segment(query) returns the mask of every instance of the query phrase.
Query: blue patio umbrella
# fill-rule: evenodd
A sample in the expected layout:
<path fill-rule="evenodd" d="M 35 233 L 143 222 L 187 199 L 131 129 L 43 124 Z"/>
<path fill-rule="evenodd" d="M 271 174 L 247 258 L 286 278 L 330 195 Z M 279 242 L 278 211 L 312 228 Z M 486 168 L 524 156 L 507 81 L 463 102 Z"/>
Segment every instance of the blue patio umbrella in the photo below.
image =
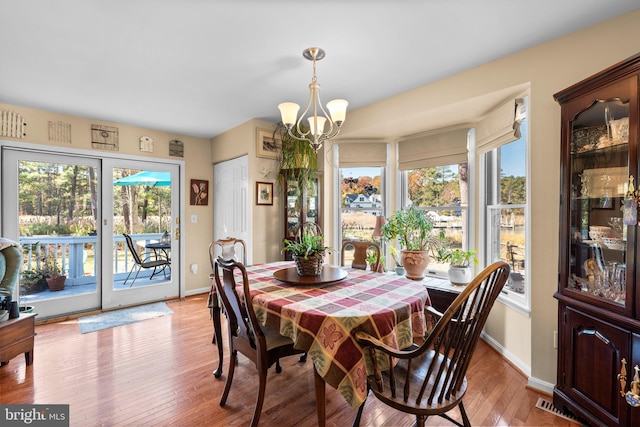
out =
<path fill-rule="evenodd" d="M 152 187 L 167 186 L 171 186 L 171 176 L 170 172 L 147 171 L 143 171 L 132 175 L 118 179 L 113 182 L 115 186 L 147 186 Z M 159 197 L 160 221 L 160 230 L 162 227 L 162 201 Z"/>
<path fill-rule="evenodd" d="M 121 178 L 114 181 L 114 185 L 123 186 L 139 185 L 155 187 L 158 186 L 171 186 L 171 176 L 169 172 L 147 171 L 143 171 L 136 174 Z"/>

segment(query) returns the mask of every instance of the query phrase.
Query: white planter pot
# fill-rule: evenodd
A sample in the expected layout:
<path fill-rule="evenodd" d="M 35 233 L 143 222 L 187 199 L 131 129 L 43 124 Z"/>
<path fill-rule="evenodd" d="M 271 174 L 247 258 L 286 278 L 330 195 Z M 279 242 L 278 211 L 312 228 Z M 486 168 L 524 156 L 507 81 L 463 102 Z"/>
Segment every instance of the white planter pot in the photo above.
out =
<path fill-rule="evenodd" d="M 465 285 L 471 282 L 474 276 L 472 267 L 462 267 L 450 266 L 448 272 L 448 276 L 451 283 L 455 285 Z"/>

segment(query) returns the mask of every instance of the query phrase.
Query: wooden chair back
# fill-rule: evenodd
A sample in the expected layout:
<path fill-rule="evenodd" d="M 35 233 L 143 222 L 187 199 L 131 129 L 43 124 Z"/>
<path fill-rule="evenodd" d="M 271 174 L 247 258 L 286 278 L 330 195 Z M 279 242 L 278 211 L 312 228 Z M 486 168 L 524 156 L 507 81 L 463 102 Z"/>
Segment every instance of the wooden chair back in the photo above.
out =
<path fill-rule="evenodd" d="M 228 319 L 230 339 L 233 343 L 233 347 L 238 350 L 256 363 L 260 352 L 266 353 L 266 345 L 265 336 L 260 327 L 253 308 L 248 279 L 244 265 L 232 259 L 225 259 L 219 256 L 214 263 L 214 276 L 218 293 Z M 240 270 L 242 279 L 240 285 L 242 289 L 242 295 L 238 295 L 235 270 Z"/>
<path fill-rule="evenodd" d="M 432 310 L 426 310 L 440 318 L 422 345 L 416 345 L 404 350 L 394 350 L 368 334 L 357 331 L 356 336 L 361 344 L 368 347 L 374 368 L 374 374 L 368 377 L 368 384 L 373 393 L 383 402 L 403 412 L 414 414 L 417 418 L 418 425 L 423 425 L 429 415 L 439 415 L 458 425 L 470 425 L 461 401 L 467 389 L 466 373 L 478 340 L 490 311 L 508 278 L 510 269 L 506 262 L 499 261 L 484 269 L 460 294 L 443 314 Z M 460 424 L 452 420 L 446 413 L 457 406 L 459 406 L 465 424 Z M 381 369 L 376 359 L 376 350 L 384 354 L 391 369 Z M 394 367 L 393 358 L 401 359 Z M 359 423 L 361 408 L 356 419 Z"/>
<path fill-rule="evenodd" d="M 350 268 L 365 270 L 367 269 L 367 252 L 370 248 L 374 252 L 376 259 L 375 266 L 379 265 L 380 259 L 380 248 L 377 243 L 368 241 L 346 241 L 342 244 L 340 265 L 345 266 L 345 253 L 349 248 L 353 247 L 353 260 Z"/>
<path fill-rule="evenodd" d="M 218 253 L 223 259 L 231 259 L 242 262 L 245 266 L 247 262 L 247 253 L 246 244 L 244 240 L 231 237 L 227 237 L 226 239 L 219 239 L 213 242 L 209 246 L 209 256 L 212 269 L 214 268 L 214 263 Z M 239 254 L 241 255 L 241 259 L 237 259 Z"/>

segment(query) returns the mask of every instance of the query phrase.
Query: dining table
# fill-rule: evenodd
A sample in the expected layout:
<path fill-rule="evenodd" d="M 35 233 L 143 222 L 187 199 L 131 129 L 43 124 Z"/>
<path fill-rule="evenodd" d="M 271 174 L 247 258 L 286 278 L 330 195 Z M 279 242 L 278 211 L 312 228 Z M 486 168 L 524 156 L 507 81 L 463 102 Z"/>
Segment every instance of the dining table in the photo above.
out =
<path fill-rule="evenodd" d="M 264 326 L 292 339 L 295 347 L 306 352 L 314 367 L 314 385 L 319 426 L 324 426 L 326 421 L 325 406 L 325 383 L 335 388 L 352 408 L 357 409 L 367 398 L 367 374 L 373 372 L 369 353 L 360 346 L 355 337 L 355 331 L 365 331 L 393 348 L 400 349 L 410 347 L 415 337 L 424 337 L 426 332 L 425 307 L 430 304 L 428 292 L 422 284 L 398 275 L 325 265 L 326 281 L 321 278 L 309 280 L 308 276 L 300 276 L 300 280 L 295 280 L 295 265 L 291 260 L 246 266 L 254 310 L 260 323 Z M 220 331 L 220 310 L 212 310 L 215 331 L 220 359 L 216 377 L 222 373 L 222 347 Z M 215 286 L 212 286 L 212 294 L 209 299 L 210 306 L 216 306 Z"/>

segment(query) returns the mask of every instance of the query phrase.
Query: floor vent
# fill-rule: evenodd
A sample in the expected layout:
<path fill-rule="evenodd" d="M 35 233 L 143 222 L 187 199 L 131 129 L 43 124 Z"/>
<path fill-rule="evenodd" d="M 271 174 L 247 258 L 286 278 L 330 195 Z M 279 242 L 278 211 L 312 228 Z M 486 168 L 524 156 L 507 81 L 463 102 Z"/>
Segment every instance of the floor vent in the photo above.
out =
<path fill-rule="evenodd" d="M 539 398 L 535 406 L 541 409 L 554 414 L 555 415 L 565 419 L 571 421 L 581 424 L 576 417 L 571 414 L 563 412 L 554 406 L 553 403 L 546 400 L 542 398 Z"/>

